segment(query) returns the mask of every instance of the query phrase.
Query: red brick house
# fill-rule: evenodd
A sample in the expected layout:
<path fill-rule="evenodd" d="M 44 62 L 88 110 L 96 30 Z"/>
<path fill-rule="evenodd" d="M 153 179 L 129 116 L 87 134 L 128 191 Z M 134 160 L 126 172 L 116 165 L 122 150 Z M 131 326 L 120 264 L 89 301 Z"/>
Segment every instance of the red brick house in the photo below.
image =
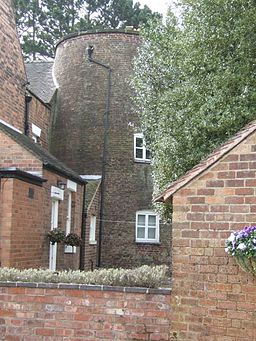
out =
<path fill-rule="evenodd" d="M 156 199 L 160 201 L 170 202 L 173 206 L 173 240 L 172 244 L 173 274 L 171 333 L 175 339 L 185 341 L 203 341 L 207 340 L 222 341 L 238 341 L 256 340 L 256 325 L 255 320 L 256 298 L 256 278 L 240 269 L 232 256 L 225 253 L 225 242 L 231 231 L 238 230 L 247 225 L 255 225 L 256 221 L 256 120 L 247 126 L 230 140 L 215 151 L 205 160 L 175 182 L 169 185 L 165 191 Z"/>
<path fill-rule="evenodd" d="M 0 94 L 0 234 L 0 266 L 23 268 L 35 267 L 66 268 L 73 268 L 78 269 L 80 264 L 80 253 L 78 249 L 56 244 L 52 245 L 46 237 L 46 233 L 57 226 L 67 233 L 74 232 L 81 236 L 82 222 L 82 212 L 85 182 L 80 176 L 49 153 L 48 149 L 51 107 L 27 88 L 27 79 L 23 60 L 17 35 L 12 5 L 11 1 L 0 2 L 0 12 L 1 16 L 0 25 L 0 77 L 1 81 Z"/>

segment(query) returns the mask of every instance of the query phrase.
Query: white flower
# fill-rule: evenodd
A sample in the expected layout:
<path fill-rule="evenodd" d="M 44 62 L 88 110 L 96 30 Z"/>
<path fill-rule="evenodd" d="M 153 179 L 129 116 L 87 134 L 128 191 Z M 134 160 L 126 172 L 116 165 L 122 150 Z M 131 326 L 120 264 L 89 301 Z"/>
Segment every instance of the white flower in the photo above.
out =
<path fill-rule="evenodd" d="M 225 252 L 229 253 L 227 252 L 229 252 L 229 248 L 227 246 L 225 249 Z"/>
<path fill-rule="evenodd" d="M 227 240 L 230 242 L 232 242 L 236 240 L 236 235 L 235 237 L 234 233 L 231 233 L 231 234 Z"/>
<path fill-rule="evenodd" d="M 247 248 L 245 244 L 243 243 L 242 243 L 238 245 L 237 248 L 238 249 L 243 251 L 244 250 Z"/>

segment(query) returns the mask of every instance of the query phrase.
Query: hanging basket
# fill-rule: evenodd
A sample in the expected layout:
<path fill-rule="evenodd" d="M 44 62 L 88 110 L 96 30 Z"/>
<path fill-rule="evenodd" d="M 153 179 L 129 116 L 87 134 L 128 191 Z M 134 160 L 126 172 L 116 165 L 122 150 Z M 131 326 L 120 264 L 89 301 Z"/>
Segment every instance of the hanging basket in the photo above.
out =
<path fill-rule="evenodd" d="M 83 240 L 75 233 L 69 233 L 64 239 L 64 244 L 69 245 L 73 247 L 75 246 L 77 247 L 82 246 L 83 242 Z"/>
<path fill-rule="evenodd" d="M 49 240 L 53 246 L 56 243 L 62 242 L 64 240 L 65 236 L 64 230 L 63 232 L 62 230 L 58 228 L 53 228 L 55 229 L 50 230 L 46 235 Z"/>
<path fill-rule="evenodd" d="M 256 257 L 250 257 L 250 258 L 243 256 L 235 256 L 236 261 L 237 263 L 241 268 L 241 269 L 254 275 L 255 277 L 256 275 Z"/>

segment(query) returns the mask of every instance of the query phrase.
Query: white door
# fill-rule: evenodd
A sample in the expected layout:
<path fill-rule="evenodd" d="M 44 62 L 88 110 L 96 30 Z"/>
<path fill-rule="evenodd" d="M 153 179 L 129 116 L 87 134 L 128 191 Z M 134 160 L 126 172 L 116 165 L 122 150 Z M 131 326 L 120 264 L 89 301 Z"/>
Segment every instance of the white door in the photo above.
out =
<path fill-rule="evenodd" d="M 58 204 L 59 204 L 58 200 L 54 199 L 52 199 L 52 203 L 51 220 L 51 230 L 58 227 Z M 55 271 L 56 269 L 57 250 L 57 244 L 56 242 L 53 246 L 51 242 L 50 243 L 49 262 L 49 269 Z"/>

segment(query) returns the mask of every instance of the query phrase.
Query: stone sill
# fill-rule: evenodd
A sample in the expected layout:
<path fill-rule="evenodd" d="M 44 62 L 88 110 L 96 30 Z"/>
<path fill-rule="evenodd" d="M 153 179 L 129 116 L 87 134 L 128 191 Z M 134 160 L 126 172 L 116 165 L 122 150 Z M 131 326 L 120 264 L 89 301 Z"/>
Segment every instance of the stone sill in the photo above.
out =
<path fill-rule="evenodd" d="M 54 289 L 67 289 L 74 290 L 97 291 L 110 291 L 128 293 L 152 294 L 171 295 L 171 288 L 154 288 L 132 287 L 106 286 L 107 285 L 91 285 L 79 284 L 57 283 L 47 283 L 25 282 L 0 282 L 0 287 L 20 287 L 31 288 Z"/>

